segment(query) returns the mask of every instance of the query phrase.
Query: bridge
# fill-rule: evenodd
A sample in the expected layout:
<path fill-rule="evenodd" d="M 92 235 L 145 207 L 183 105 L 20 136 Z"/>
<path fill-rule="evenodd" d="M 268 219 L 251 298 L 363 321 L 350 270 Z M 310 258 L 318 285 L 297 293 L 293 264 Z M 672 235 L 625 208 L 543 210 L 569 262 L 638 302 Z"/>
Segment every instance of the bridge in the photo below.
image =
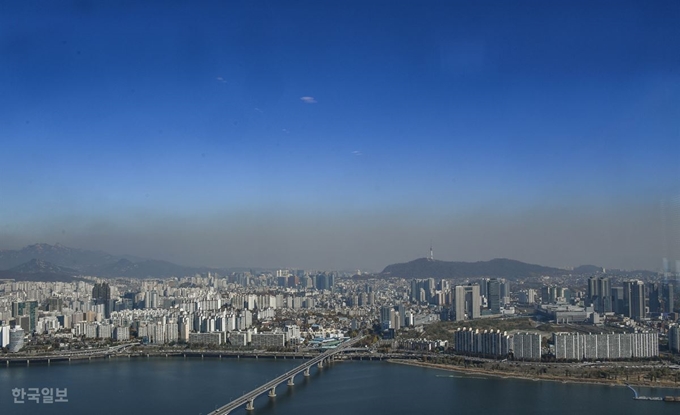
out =
<path fill-rule="evenodd" d="M 276 396 L 276 387 L 285 381 L 288 386 L 293 386 L 295 376 L 304 372 L 304 376 L 310 376 L 310 368 L 316 364 L 319 368 L 323 367 L 324 362 L 335 354 L 343 352 L 349 349 L 365 337 L 357 337 L 341 344 L 337 347 L 329 350 L 283 374 L 276 378 L 256 388 L 236 399 L 210 413 L 209 415 L 225 415 L 245 404 L 245 408 L 248 412 L 254 410 L 254 400 L 259 396 L 266 393 L 272 398 Z"/>
<path fill-rule="evenodd" d="M 10 362 L 21 362 L 25 361 L 29 366 L 31 361 L 38 362 L 47 362 L 48 364 L 52 361 L 68 360 L 75 359 L 90 359 L 100 357 L 110 357 L 124 352 L 127 348 L 139 345 L 139 343 L 133 342 L 110 347 L 103 349 L 91 349 L 72 351 L 63 351 L 55 353 L 43 354 L 30 354 L 6 355 L 1 359 L 5 361 L 6 366 L 9 366 Z"/>

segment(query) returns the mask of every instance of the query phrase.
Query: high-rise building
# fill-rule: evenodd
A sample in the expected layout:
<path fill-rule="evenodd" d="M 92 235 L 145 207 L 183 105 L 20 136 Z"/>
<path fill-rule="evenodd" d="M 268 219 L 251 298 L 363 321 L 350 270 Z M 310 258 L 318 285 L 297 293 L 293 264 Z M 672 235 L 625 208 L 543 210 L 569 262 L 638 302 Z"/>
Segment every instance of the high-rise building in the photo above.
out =
<path fill-rule="evenodd" d="M 487 292 L 488 296 L 489 306 L 490 309 L 493 314 L 500 314 L 501 294 L 500 290 L 501 284 L 499 280 L 495 278 L 493 278 L 488 281 L 488 288 Z"/>
<path fill-rule="evenodd" d="M 315 283 L 315 288 L 318 290 L 325 290 L 330 289 L 329 284 L 328 277 L 325 273 L 321 273 L 316 275 L 315 279 L 316 285 Z"/>
<path fill-rule="evenodd" d="M 509 351 L 509 347 L 511 343 L 511 336 L 508 336 L 506 332 L 502 332 L 499 330 L 486 330 L 482 331 L 469 328 L 458 328 L 454 334 L 454 346 L 457 352 L 456 353 L 498 357 L 507 355 Z"/>
<path fill-rule="evenodd" d="M 111 299 L 111 292 L 109 284 L 105 282 L 101 283 L 96 283 L 93 288 L 92 293 L 92 299 L 97 301 L 98 304 L 104 304 L 107 300 Z"/>
<path fill-rule="evenodd" d="M 330 272 L 327 278 L 328 288 L 331 291 L 333 291 L 335 287 L 336 272 Z"/>
<path fill-rule="evenodd" d="M 12 303 L 12 316 L 18 319 L 21 316 L 28 316 L 29 320 L 27 325 L 24 329 L 30 332 L 35 331 L 37 319 L 38 319 L 38 301 L 33 300 L 33 301 L 16 302 Z"/>
<path fill-rule="evenodd" d="M 647 283 L 646 288 L 648 295 L 648 304 L 649 312 L 653 314 L 658 314 L 662 313 L 662 300 L 662 291 L 661 284 L 657 283 Z"/>
<path fill-rule="evenodd" d="M 625 307 L 624 296 L 624 287 L 611 287 L 612 306 L 612 310 L 617 314 L 626 314 L 627 312 Z"/>
<path fill-rule="evenodd" d="M 517 333 L 511 336 L 510 347 L 511 350 L 515 359 L 524 360 L 541 360 L 541 347 L 542 337 L 540 334 L 532 333 Z"/>
<path fill-rule="evenodd" d="M 625 315 L 635 320 L 640 320 L 646 318 L 645 295 L 645 284 L 641 281 L 626 281 L 624 284 L 624 307 L 626 311 Z"/>
<path fill-rule="evenodd" d="M 10 327 L 11 326 L 7 325 L 5 326 L 1 326 L 0 329 L 0 347 L 5 348 L 3 347 L 8 347 L 9 343 L 10 335 Z"/>
<path fill-rule="evenodd" d="M 434 278 L 428 278 L 430 279 L 418 280 L 411 280 L 410 300 L 413 302 L 430 302 L 434 300 L 434 295 L 436 287 Z"/>
<path fill-rule="evenodd" d="M 390 306 L 382 306 L 380 310 L 380 324 L 381 322 L 382 329 L 386 329 L 393 328 L 392 323 L 393 323 L 392 314 L 394 312 L 392 307 Z"/>
<path fill-rule="evenodd" d="M 553 333 L 553 342 L 555 346 L 555 357 L 560 360 L 607 359 L 649 358 L 658 356 L 658 332 L 653 332 L 643 333 L 603 334 L 557 333 Z"/>
<path fill-rule="evenodd" d="M 541 303 L 546 304 L 552 304 L 556 303 L 557 299 L 557 291 L 558 291 L 557 287 L 551 286 L 543 286 L 541 289 Z"/>
<path fill-rule="evenodd" d="M 590 277 L 588 281 L 588 286 L 586 296 L 586 305 L 593 305 L 596 312 L 603 314 L 604 313 L 613 311 L 612 306 L 611 287 L 609 278 L 605 277 Z"/>
<path fill-rule="evenodd" d="M 499 279 L 500 287 L 500 294 L 501 304 L 503 305 L 509 303 L 509 298 L 511 294 L 511 291 L 510 284 L 507 280 L 503 279 Z"/>
<path fill-rule="evenodd" d="M 662 311 L 665 313 L 669 313 L 674 311 L 674 292 L 675 288 L 672 283 L 666 283 L 662 285 Z"/>
<path fill-rule="evenodd" d="M 680 353 L 680 325 L 674 324 L 669 329 L 669 347 L 672 353 Z"/>
<path fill-rule="evenodd" d="M 15 353 L 19 351 L 23 348 L 24 344 L 24 330 L 20 328 L 16 327 L 10 330 L 8 347 L 10 352 Z"/>
<path fill-rule="evenodd" d="M 478 285 L 469 285 L 465 286 L 455 286 L 455 317 L 456 321 L 461 321 L 467 319 L 472 319 L 479 318 L 481 312 L 480 308 L 481 304 Z"/>
<path fill-rule="evenodd" d="M 96 283 L 93 288 L 92 293 L 92 297 L 94 304 L 98 305 L 103 304 L 104 306 L 104 314 L 106 318 L 110 318 L 110 314 L 113 309 L 113 303 L 111 299 L 111 290 L 109 284 L 105 282 L 101 283 Z"/>
<path fill-rule="evenodd" d="M 126 326 L 124 327 L 119 326 L 114 329 L 114 333 L 113 335 L 115 340 L 118 341 L 125 341 L 129 340 L 129 327 Z"/>

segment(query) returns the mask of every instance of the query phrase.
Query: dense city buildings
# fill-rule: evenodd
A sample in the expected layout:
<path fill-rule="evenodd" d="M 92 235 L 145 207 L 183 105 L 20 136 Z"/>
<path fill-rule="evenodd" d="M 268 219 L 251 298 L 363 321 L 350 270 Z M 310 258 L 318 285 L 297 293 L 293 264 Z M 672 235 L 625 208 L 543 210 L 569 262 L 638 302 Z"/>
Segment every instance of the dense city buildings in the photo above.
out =
<path fill-rule="evenodd" d="M 669 337 L 669 351 L 677 352 L 676 341 L 675 286 L 671 280 L 655 279 L 648 281 L 607 274 L 520 278 L 511 282 L 502 278 L 448 279 L 401 279 L 343 273 L 281 269 L 268 272 L 236 272 L 226 275 L 207 273 L 180 278 L 139 280 L 133 279 L 107 280 L 91 277 L 72 282 L 0 282 L 0 338 L 6 351 L 17 352 L 47 344 L 67 349 L 85 344 L 107 344 L 132 341 L 151 346 L 174 345 L 229 348 L 276 349 L 315 345 L 329 346 L 328 340 L 341 338 L 349 333 L 372 332 L 385 341 L 395 341 L 395 346 L 416 350 L 450 350 L 461 354 L 534 361 L 554 354 L 559 360 L 651 358 L 659 353 L 658 334 Z M 558 331 L 562 325 L 579 325 L 594 333 L 612 326 L 618 333 L 568 335 L 488 328 L 494 324 L 485 324 L 483 329 L 463 329 L 462 325 L 492 319 L 500 323 L 521 315 L 552 323 Z M 423 339 L 424 327 L 439 322 L 455 325 L 450 331 L 450 337 Z"/>

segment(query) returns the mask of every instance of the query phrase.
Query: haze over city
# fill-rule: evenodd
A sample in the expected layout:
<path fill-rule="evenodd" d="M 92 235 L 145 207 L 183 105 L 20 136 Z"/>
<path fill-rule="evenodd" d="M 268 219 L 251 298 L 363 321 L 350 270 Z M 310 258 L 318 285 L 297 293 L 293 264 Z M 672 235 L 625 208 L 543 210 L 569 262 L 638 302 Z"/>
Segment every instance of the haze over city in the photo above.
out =
<path fill-rule="evenodd" d="M 287 5 L 242 2 L 160 7 L 150 3 L 120 7 L 90 3 L 65 9 L 48 2 L 0 5 L 0 161 L 0 250 L 41 242 L 150 257 L 189 265 L 381 270 L 386 265 L 426 256 L 432 241 L 437 259 L 470 261 L 504 257 L 550 266 L 567 267 L 590 263 L 610 268 L 660 269 L 662 257 L 679 259 L 680 99 L 677 2 L 619 3 L 615 9 L 600 3 L 487 2 L 483 4 L 441 3 L 425 8 L 410 4 L 299 2 Z"/>

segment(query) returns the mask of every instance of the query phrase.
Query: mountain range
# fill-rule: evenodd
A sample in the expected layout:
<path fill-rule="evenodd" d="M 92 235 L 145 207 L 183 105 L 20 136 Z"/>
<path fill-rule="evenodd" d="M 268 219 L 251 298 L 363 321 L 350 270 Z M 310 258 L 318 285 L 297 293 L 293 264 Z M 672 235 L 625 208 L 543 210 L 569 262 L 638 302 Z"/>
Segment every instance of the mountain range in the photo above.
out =
<path fill-rule="evenodd" d="M 452 279 L 486 277 L 493 277 L 511 279 L 522 277 L 546 275 L 554 275 L 568 273 L 569 271 L 561 269 L 526 263 L 510 259 L 498 258 L 487 261 L 471 262 L 447 261 L 431 260 L 427 258 L 421 258 L 409 262 L 389 265 L 382 271 L 381 275 L 410 279 L 441 278 Z"/>
<path fill-rule="evenodd" d="M 169 262 L 142 258 L 129 255 L 116 256 L 100 251 L 93 251 L 67 247 L 59 244 L 53 245 L 41 243 L 25 247 L 19 250 L 0 250 L 0 278 L 11 278 L 17 280 L 37 280 L 41 281 L 64 280 L 70 280 L 73 276 L 84 275 L 105 277 L 152 278 L 161 278 L 175 276 L 183 276 L 207 272 L 219 272 L 220 270 L 204 267 L 191 267 L 179 265 Z"/>
<path fill-rule="evenodd" d="M 96 276 L 110 278 L 124 277 L 129 278 L 155 278 L 180 277 L 199 273 L 216 272 L 223 275 L 233 272 L 242 272 L 249 269 L 195 267 L 179 265 L 170 262 L 143 258 L 130 255 L 114 255 L 101 251 L 94 251 L 67 247 L 59 244 L 54 245 L 39 243 L 16 250 L 0 250 L 0 279 L 44 281 L 71 280 L 80 276 Z M 510 259 L 498 258 L 487 261 L 471 262 L 431 260 L 425 257 L 408 262 L 389 265 L 380 273 L 371 275 L 375 277 L 397 277 L 409 279 L 438 278 L 454 279 L 467 278 L 494 277 L 510 279 L 533 276 L 550 275 L 558 275 L 570 273 L 584 275 L 601 273 L 603 268 L 592 265 L 586 265 L 568 270 L 526 263 Z M 654 274 L 650 271 L 631 271 L 629 275 Z M 251 269 L 256 272 L 263 269 Z"/>

